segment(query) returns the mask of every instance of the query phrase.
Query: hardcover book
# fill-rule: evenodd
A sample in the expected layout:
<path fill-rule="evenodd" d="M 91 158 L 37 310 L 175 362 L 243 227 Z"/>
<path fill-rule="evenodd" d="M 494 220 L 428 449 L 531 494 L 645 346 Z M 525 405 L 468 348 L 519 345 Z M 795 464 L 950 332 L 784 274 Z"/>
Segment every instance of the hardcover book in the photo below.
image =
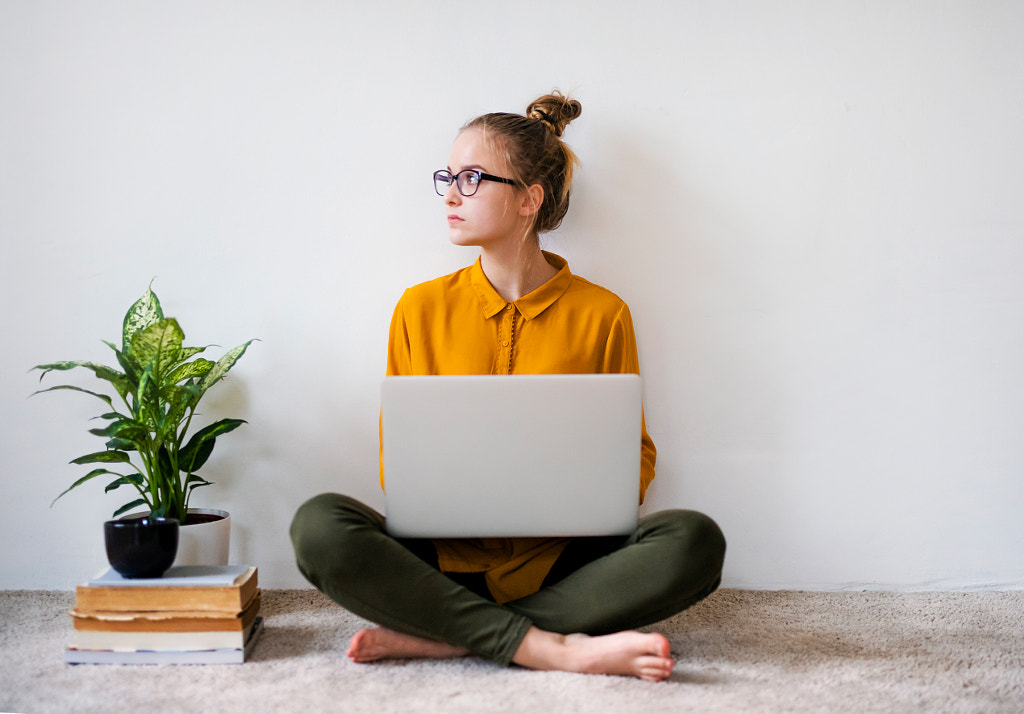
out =
<path fill-rule="evenodd" d="M 167 650 L 163 651 L 143 650 L 128 651 L 96 650 L 69 648 L 65 650 L 65 662 L 69 664 L 137 664 L 141 665 L 160 664 L 242 664 L 249 657 L 262 630 L 263 618 L 257 616 L 244 647 L 202 650 Z"/>
<path fill-rule="evenodd" d="M 76 589 L 76 611 L 80 614 L 96 612 L 193 611 L 241 613 L 256 594 L 258 587 L 257 567 L 242 565 L 221 566 L 173 566 L 162 578 L 144 579 L 126 579 L 111 569 Z"/>
<path fill-rule="evenodd" d="M 81 650 L 109 650 L 121 652 L 146 651 L 201 651 L 223 649 L 239 649 L 243 648 L 258 618 L 254 616 L 248 630 L 236 631 L 227 630 L 213 631 L 122 631 L 76 630 L 70 648 Z"/>
<path fill-rule="evenodd" d="M 262 595 L 258 590 L 242 612 L 236 613 L 213 611 L 154 611 L 144 612 L 122 611 L 81 611 L 75 608 L 70 611 L 75 631 L 90 632 L 113 632 L 136 633 L 173 632 L 193 633 L 200 632 L 241 632 L 247 630 L 258 614 Z"/>

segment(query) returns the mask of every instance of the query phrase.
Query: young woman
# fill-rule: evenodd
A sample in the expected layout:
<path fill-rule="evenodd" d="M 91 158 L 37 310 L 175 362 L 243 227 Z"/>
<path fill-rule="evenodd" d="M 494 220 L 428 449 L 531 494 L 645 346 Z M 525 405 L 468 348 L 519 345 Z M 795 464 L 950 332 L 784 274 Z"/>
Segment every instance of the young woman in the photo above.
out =
<path fill-rule="evenodd" d="M 399 540 L 387 535 L 383 516 L 356 500 L 336 494 L 321 494 L 301 506 L 290 529 L 299 568 L 309 581 L 345 608 L 379 625 L 354 635 L 347 653 L 357 663 L 393 658 L 449 658 L 472 654 L 536 669 L 627 675 L 655 682 L 669 678 L 673 665 L 669 643 L 663 635 L 634 630 L 675 614 L 712 593 L 719 583 L 726 542 L 715 523 L 699 512 L 676 510 L 647 515 L 630 537 L 555 539 L 530 538 L 442 540 Z M 395 309 L 390 332 L 387 374 L 638 373 L 637 349 L 629 309 L 616 295 L 571 273 L 564 259 L 540 249 L 539 235 L 557 227 L 566 213 L 576 157 L 560 138 L 567 124 L 581 114 L 581 104 L 556 92 L 530 104 L 525 115 L 500 113 L 483 115 L 464 126 L 452 147 L 447 168 L 434 173 L 435 188 L 443 198 L 452 243 L 480 248 L 480 258 L 468 268 L 407 290 Z M 654 475 L 655 448 L 644 426 L 641 453 L 640 503 Z"/>

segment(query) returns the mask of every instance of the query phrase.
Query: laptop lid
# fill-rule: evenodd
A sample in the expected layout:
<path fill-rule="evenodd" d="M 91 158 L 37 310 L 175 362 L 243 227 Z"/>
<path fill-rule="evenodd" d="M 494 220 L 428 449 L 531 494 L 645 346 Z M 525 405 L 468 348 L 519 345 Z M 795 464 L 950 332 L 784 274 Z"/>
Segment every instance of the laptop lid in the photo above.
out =
<path fill-rule="evenodd" d="M 627 534 L 635 529 L 638 513 L 641 443 L 641 383 L 639 375 L 603 374 L 595 375 L 554 375 L 386 377 L 382 389 L 382 439 L 387 529 L 398 537 L 458 537 L 577 536 Z"/>

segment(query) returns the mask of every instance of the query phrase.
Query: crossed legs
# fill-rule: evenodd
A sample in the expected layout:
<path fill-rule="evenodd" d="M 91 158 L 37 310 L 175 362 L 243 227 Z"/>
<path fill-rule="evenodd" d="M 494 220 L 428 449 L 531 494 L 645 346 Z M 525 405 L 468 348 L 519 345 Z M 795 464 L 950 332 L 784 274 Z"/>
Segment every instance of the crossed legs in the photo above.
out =
<path fill-rule="evenodd" d="M 438 571 L 384 531 L 384 517 L 360 502 L 338 494 L 322 494 L 302 505 L 292 523 L 291 534 L 299 568 L 311 583 L 347 609 L 382 626 L 357 633 L 350 644 L 349 656 L 362 663 L 386 658 L 483 656 L 503 664 L 516 663 L 529 668 L 630 675 L 651 680 L 668 678 L 672 665 L 668 642 L 661 634 L 632 631 L 681 611 L 711 593 L 719 582 L 725 545 L 719 528 L 704 515 L 690 511 L 665 511 L 645 518 L 623 547 L 582 567 L 555 584 L 525 598 L 499 605 L 479 596 Z"/>

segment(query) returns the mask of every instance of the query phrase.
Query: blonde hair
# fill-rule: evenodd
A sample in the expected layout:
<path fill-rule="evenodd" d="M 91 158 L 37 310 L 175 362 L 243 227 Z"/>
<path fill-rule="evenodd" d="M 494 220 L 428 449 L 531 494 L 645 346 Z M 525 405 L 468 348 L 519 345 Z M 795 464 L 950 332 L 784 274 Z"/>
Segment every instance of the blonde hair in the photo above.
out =
<path fill-rule="evenodd" d="M 525 115 L 509 113 L 491 113 L 480 116 L 465 124 L 461 130 L 480 129 L 505 159 L 509 176 L 520 188 L 539 184 L 544 191 L 543 202 L 533 218 L 532 230 L 537 234 L 553 230 L 559 226 L 568 209 L 574 170 L 579 161 L 575 154 L 560 138 L 566 126 L 583 112 L 580 102 L 562 95 L 557 89 L 529 103 Z"/>

